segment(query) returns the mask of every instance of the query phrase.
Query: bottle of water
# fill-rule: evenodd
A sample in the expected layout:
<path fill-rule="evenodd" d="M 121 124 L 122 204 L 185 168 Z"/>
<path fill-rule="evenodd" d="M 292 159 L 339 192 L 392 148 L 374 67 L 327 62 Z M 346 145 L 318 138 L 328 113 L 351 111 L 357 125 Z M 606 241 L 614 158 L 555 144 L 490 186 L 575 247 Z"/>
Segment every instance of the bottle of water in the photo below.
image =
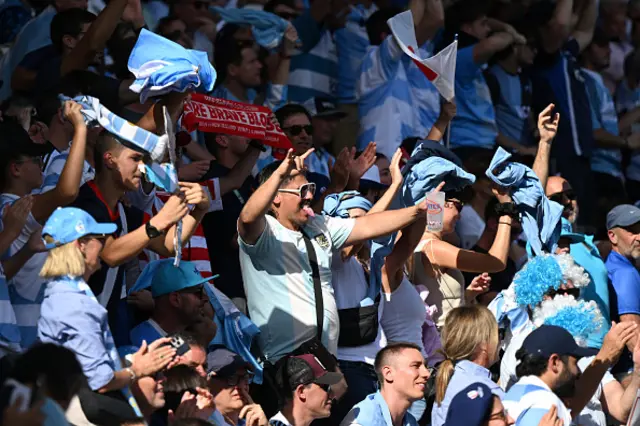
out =
<path fill-rule="evenodd" d="M 443 227 L 443 217 L 445 198 L 445 192 L 432 192 L 427 195 L 427 230 L 433 232 L 437 232 L 442 231 Z"/>

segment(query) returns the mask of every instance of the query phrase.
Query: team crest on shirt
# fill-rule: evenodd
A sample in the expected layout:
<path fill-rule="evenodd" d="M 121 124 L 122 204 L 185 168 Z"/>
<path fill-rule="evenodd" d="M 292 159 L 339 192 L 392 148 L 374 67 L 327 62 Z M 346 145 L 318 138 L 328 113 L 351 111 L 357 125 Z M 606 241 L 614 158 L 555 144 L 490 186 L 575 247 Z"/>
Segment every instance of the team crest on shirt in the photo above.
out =
<path fill-rule="evenodd" d="M 325 235 L 324 234 L 320 234 L 314 237 L 314 238 L 318 245 L 325 250 L 329 248 L 329 241 Z"/>

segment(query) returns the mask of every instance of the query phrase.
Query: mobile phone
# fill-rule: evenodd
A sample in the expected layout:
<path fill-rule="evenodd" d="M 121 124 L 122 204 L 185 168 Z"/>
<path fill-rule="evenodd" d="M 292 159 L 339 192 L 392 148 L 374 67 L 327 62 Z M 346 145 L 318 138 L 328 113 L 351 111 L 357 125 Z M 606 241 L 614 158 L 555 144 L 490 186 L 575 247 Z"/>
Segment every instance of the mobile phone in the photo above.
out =
<path fill-rule="evenodd" d="M 176 356 L 180 356 L 183 355 L 189 351 L 190 349 L 189 345 L 181 337 L 177 336 L 172 336 L 171 339 L 170 345 L 174 348 L 176 349 Z"/>

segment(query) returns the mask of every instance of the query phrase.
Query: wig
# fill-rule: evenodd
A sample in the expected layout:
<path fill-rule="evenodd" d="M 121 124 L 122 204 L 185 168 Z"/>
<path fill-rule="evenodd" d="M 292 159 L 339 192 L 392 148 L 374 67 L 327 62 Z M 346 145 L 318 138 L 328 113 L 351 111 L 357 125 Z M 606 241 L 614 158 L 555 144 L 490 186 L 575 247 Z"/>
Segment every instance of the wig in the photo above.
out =
<path fill-rule="evenodd" d="M 542 325 L 553 325 L 561 327 L 570 332 L 576 340 L 579 345 L 586 346 L 588 336 L 598 331 L 604 324 L 604 319 L 597 305 L 594 301 L 575 300 L 573 296 L 565 295 L 557 295 L 551 300 L 545 300 L 534 310 L 533 319 L 534 324 L 538 327 Z"/>

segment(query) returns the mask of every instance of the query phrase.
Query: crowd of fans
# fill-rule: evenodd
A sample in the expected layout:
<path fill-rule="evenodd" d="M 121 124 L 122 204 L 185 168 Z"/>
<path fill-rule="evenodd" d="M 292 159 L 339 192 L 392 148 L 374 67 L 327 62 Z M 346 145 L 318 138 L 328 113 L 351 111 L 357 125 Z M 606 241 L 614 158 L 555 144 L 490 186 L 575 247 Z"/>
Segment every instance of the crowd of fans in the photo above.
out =
<path fill-rule="evenodd" d="M 640 387 L 640 0 L 108 0 L 0 0 L 0 425 L 301 426 L 623 425 L 629 421 Z M 288 150 L 232 130 L 190 128 L 185 117 L 195 94 L 268 108 L 292 147 Z M 407 49 L 425 60 L 453 44 L 457 43 L 455 76 L 443 76 L 408 55 Z M 154 52 L 152 31 L 171 53 L 134 67 L 140 51 Z M 408 46 L 392 22 L 411 23 L 417 46 Z M 456 98 L 444 100 L 434 79 L 451 80 Z M 161 176 L 176 172 L 177 182 L 170 190 Z M 429 194 L 445 192 L 444 205 L 435 205 Z"/>

